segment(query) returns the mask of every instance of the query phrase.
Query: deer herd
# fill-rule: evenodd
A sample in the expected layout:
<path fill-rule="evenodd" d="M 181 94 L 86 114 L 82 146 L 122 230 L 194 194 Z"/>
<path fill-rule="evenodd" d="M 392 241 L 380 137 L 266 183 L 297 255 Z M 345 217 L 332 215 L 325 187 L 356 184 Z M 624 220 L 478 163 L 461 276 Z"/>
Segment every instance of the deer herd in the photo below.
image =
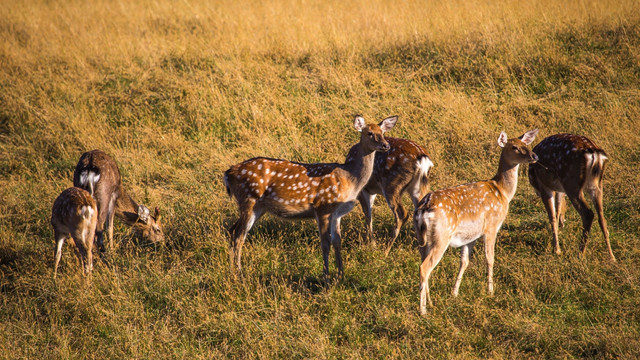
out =
<path fill-rule="evenodd" d="M 583 225 L 580 253 L 584 255 L 594 216 L 584 198 L 583 191 L 587 191 L 594 205 L 611 261 L 615 261 L 603 212 L 603 177 L 607 154 L 592 141 L 582 135 L 558 134 L 547 137 L 531 149 L 538 130 L 531 130 L 516 138 L 508 138 L 505 132 L 500 133 L 497 142 L 501 149 L 496 176 L 488 180 L 473 182 L 429 192 L 428 177 L 433 164 L 425 149 L 414 141 L 384 136 L 396 125 L 397 117 L 389 117 L 376 124 L 367 124 L 361 116 L 355 116 L 354 127 L 360 134 L 360 141 L 349 149 L 344 163 L 304 163 L 261 157 L 252 158 L 232 166 L 224 173 L 223 179 L 228 195 L 237 201 L 239 214 L 238 219 L 230 228 L 229 257 L 232 273 L 242 273 L 241 256 L 243 244 L 252 226 L 265 212 L 287 219 L 316 219 L 322 251 L 325 283 L 329 283 L 329 253 L 333 247 L 338 278 L 344 274 L 341 250 L 340 220 L 359 202 L 365 215 L 367 237 L 375 242 L 372 224 L 372 209 L 376 195 L 382 195 L 393 214 L 396 223 L 384 251 L 387 256 L 401 228 L 411 215 L 402 204 L 402 194 L 408 193 L 414 205 L 413 226 L 421 259 L 420 270 L 420 312 L 426 314 L 427 302 L 432 306 L 428 282 L 431 273 L 448 247 L 461 248 L 460 266 L 452 293 L 457 297 L 463 275 L 469 263 L 469 256 L 477 240 L 482 238 L 486 258 L 488 294 L 494 294 L 493 271 L 496 239 L 517 189 L 518 171 L 521 164 L 528 164 L 529 182 L 542 200 L 551 225 L 555 254 L 561 254 L 557 228 L 564 226 L 565 194 L 580 215 Z M 54 201 L 51 219 L 55 237 L 54 274 L 55 279 L 64 241 L 69 239 L 75 246 L 75 252 L 85 275 L 90 275 L 93 267 L 92 253 L 94 240 L 101 254 L 105 252 L 104 231 L 106 227 L 109 249 L 113 249 L 113 223 L 116 216 L 145 239 L 155 243 L 164 239 L 158 207 L 153 213 L 145 206 L 136 202 L 124 189 L 117 163 L 108 155 L 98 149 L 82 154 L 73 174 L 74 187 L 64 190 Z"/>

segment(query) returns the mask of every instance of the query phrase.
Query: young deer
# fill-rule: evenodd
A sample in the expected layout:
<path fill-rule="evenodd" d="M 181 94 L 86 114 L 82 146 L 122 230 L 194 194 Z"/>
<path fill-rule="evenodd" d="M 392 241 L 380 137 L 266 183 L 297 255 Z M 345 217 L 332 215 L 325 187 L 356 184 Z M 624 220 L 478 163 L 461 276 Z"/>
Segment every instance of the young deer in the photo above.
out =
<path fill-rule="evenodd" d="M 117 165 L 113 159 L 101 150 L 92 150 L 82 155 L 75 169 L 73 180 L 74 186 L 82 188 L 90 192 L 96 201 L 98 209 L 98 219 L 96 232 L 98 245 L 101 251 L 104 252 L 104 237 L 103 233 L 106 221 L 110 248 L 113 248 L 113 225 L 114 215 L 133 228 L 133 230 L 154 243 L 163 240 L 164 236 L 161 226 L 159 210 L 155 207 L 155 212 L 152 217 L 148 208 L 141 204 L 137 204 L 126 192 L 121 183 L 120 173 Z"/>
<path fill-rule="evenodd" d="M 358 195 L 367 183 L 373 171 L 375 151 L 389 151 L 389 145 L 382 134 L 394 127 L 398 117 L 389 117 L 377 125 L 371 124 L 367 125 L 362 117 L 356 116 L 354 123 L 355 129 L 361 132 L 359 143 L 353 146 L 350 152 L 351 156 L 344 164 L 330 163 L 307 164 L 266 158 L 253 158 L 233 166 L 225 172 L 224 181 L 228 194 L 236 199 L 239 209 L 239 218 L 230 229 L 231 236 L 229 253 L 231 267 L 234 263 L 241 272 L 241 250 L 247 234 L 256 220 L 266 211 L 284 218 L 315 218 L 318 224 L 323 256 L 325 281 L 328 281 L 328 257 L 331 244 L 335 250 L 336 266 L 340 277 L 343 273 L 341 249 L 340 219 L 352 209 Z"/>
<path fill-rule="evenodd" d="M 89 275 L 93 268 L 92 255 L 94 236 L 97 220 L 97 209 L 96 202 L 87 191 L 76 187 L 72 187 L 65 190 L 58 196 L 54 202 L 52 209 L 51 223 L 54 229 L 54 233 L 56 244 L 54 255 L 55 260 L 53 277 L 56 278 L 58 265 L 61 258 L 62 247 L 65 240 L 70 238 L 75 245 L 75 251 L 85 275 Z"/>
<path fill-rule="evenodd" d="M 420 308 L 422 315 L 426 314 L 426 303 L 432 306 L 428 283 L 430 274 L 440 260 L 448 247 L 462 247 L 459 272 L 453 290 L 453 295 L 457 296 L 463 274 L 469 262 L 469 255 L 477 239 L 483 237 L 485 244 L 485 253 L 488 271 L 488 292 L 493 295 L 493 275 L 494 251 L 497 234 L 507 214 L 509 205 L 516 192 L 519 166 L 522 163 L 535 163 L 538 158 L 528 147 L 537 135 L 538 129 L 526 133 L 519 138 L 507 139 L 506 133 L 502 132 L 498 139 L 498 144 L 502 149 L 497 174 L 490 180 L 475 182 L 440 190 L 427 194 L 420 202 L 414 213 L 414 225 L 422 261 L 420 268 Z"/>
<path fill-rule="evenodd" d="M 383 195 L 395 218 L 395 226 L 392 237 L 384 254 L 388 254 L 403 225 L 411 214 L 406 211 L 402 203 L 402 194 L 409 193 L 415 209 L 420 199 L 429 191 L 428 175 L 433 164 L 425 149 L 413 141 L 399 138 L 385 137 L 390 145 L 389 152 L 379 152 L 375 155 L 373 175 L 358 197 L 367 222 L 367 234 L 369 238 L 373 238 L 372 219 L 372 209 L 376 195 Z"/>
<path fill-rule="evenodd" d="M 584 254 L 589 233 L 593 222 L 594 214 L 588 207 L 583 194 L 583 190 L 587 189 L 597 212 L 600 226 L 612 261 L 616 260 L 611 248 L 606 222 L 603 212 L 603 177 L 605 165 L 608 159 L 606 153 L 592 141 L 585 137 L 571 134 L 557 134 L 546 138 L 533 148 L 540 159 L 539 165 L 529 165 L 529 181 L 542 200 L 546 209 L 552 229 L 554 250 L 556 254 L 561 254 L 558 236 L 558 221 L 562 227 L 564 223 L 564 214 L 566 210 L 564 194 L 568 195 L 569 199 L 582 218 L 583 226 L 583 235 L 579 250 Z"/>

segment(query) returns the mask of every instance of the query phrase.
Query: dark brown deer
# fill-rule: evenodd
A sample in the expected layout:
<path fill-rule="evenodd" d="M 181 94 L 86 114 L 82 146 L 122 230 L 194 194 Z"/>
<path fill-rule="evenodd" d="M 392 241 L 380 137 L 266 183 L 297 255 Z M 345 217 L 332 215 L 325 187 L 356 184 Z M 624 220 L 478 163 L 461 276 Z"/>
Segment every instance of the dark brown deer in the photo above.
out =
<path fill-rule="evenodd" d="M 429 193 L 420 202 L 414 213 L 414 225 L 422 261 L 420 268 L 420 310 L 422 315 L 426 314 L 426 304 L 432 305 L 428 282 L 431 273 L 449 247 L 462 248 L 459 272 L 453 290 L 453 296 L 457 296 L 463 274 L 469 262 L 469 255 L 476 241 L 480 238 L 484 239 L 488 273 L 488 292 L 493 295 L 493 272 L 495 244 L 498 231 L 507 215 L 510 201 L 514 198 L 517 187 L 519 165 L 523 163 L 535 163 L 538 158 L 528 147 L 537 135 L 538 129 L 526 133 L 519 138 L 508 139 L 506 133 L 502 132 L 498 139 L 498 144 L 502 149 L 497 174 L 490 180 L 474 182 Z"/>
<path fill-rule="evenodd" d="M 411 214 L 406 211 L 402 203 L 402 195 L 407 192 L 416 208 L 419 201 L 429 190 L 428 175 L 433 163 L 424 148 L 413 141 L 406 139 L 385 137 L 390 145 L 390 150 L 386 152 L 377 152 L 375 156 L 374 170 L 370 180 L 358 197 L 366 219 L 368 237 L 373 239 L 372 216 L 372 209 L 376 195 L 382 195 L 385 199 L 395 218 L 395 228 L 384 255 L 388 254 L 403 225 Z"/>
<path fill-rule="evenodd" d="M 603 177 L 605 165 L 608 160 L 607 153 L 587 137 L 570 134 L 556 134 L 542 140 L 534 149 L 540 159 L 538 165 L 529 165 L 529 181 L 542 200 L 548 215 L 552 230 L 554 251 L 557 255 L 561 253 L 558 236 L 558 222 L 563 227 L 566 208 L 564 196 L 566 194 L 581 217 L 583 225 L 583 234 L 580 246 L 580 252 L 584 255 L 588 238 L 595 214 L 589 208 L 582 191 L 587 190 L 595 207 L 611 261 L 616 260 L 611 248 L 606 222 L 603 212 Z"/>
<path fill-rule="evenodd" d="M 318 224 L 323 256 L 325 281 L 328 281 L 328 259 L 330 247 L 334 247 L 339 277 L 343 274 L 341 247 L 340 219 L 353 208 L 357 197 L 369 180 L 373 171 L 375 151 L 389 151 L 389 145 L 382 134 L 394 127 L 398 117 L 390 117 L 377 124 L 366 124 L 362 117 L 356 116 L 354 123 L 355 129 L 361 132 L 359 143 L 353 146 L 350 152 L 351 156 L 344 164 L 332 163 L 321 163 L 309 164 L 265 158 L 253 158 L 232 166 L 225 172 L 224 181 L 229 195 L 235 197 L 239 208 L 239 218 L 230 229 L 231 235 L 229 254 L 231 266 L 236 265 L 239 272 L 241 271 L 241 252 L 247 233 L 265 211 L 284 218 L 315 218 Z"/>
<path fill-rule="evenodd" d="M 113 248 L 113 228 L 114 214 L 135 231 L 150 241 L 155 243 L 163 240 L 164 236 L 160 222 L 160 213 L 156 207 L 153 217 L 147 207 L 134 201 L 126 192 L 121 182 L 120 172 L 116 163 L 110 156 L 100 150 L 93 150 L 83 154 L 76 167 L 73 178 L 74 186 L 82 188 L 90 192 L 96 201 L 98 210 L 98 219 L 96 232 L 98 245 L 101 251 L 104 252 L 104 231 L 106 223 L 109 247 Z"/>
<path fill-rule="evenodd" d="M 73 187 L 65 190 L 55 199 L 52 209 L 51 223 L 54 230 L 55 245 L 54 256 L 55 260 L 54 267 L 54 279 L 56 278 L 58 265 L 61 258 L 62 248 L 65 240 L 71 239 L 75 246 L 75 252 L 79 260 L 80 265 L 85 275 L 89 275 L 93 267 L 92 252 L 98 212 L 95 200 L 91 196 L 88 192 L 80 188 Z"/>

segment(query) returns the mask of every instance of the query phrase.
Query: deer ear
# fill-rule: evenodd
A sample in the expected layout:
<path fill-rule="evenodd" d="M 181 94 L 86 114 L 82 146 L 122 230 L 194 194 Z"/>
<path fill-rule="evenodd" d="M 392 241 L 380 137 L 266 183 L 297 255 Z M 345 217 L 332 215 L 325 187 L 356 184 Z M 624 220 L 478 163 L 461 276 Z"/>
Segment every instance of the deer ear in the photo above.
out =
<path fill-rule="evenodd" d="M 398 116 L 393 116 L 385 119 L 381 122 L 379 124 L 380 127 L 383 131 L 384 132 L 391 130 L 395 125 L 398 119 Z"/>
<path fill-rule="evenodd" d="M 503 131 L 500 134 L 497 142 L 500 147 L 504 147 L 506 144 L 508 140 L 507 134 Z"/>
<path fill-rule="evenodd" d="M 147 224 L 148 222 L 150 211 L 147 207 L 143 205 L 139 205 L 137 210 L 138 216 L 138 218 L 142 223 Z"/>
<path fill-rule="evenodd" d="M 529 131 L 522 135 L 520 138 L 526 145 L 530 145 L 533 141 L 538 133 L 539 130 L 538 129 L 534 129 L 534 130 Z"/>
<path fill-rule="evenodd" d="M 361 132 L 364 128 L 366 125 L 366 123 L 363 117 L 359 115 L 357 115 L 354 120 L 354 126 L 357 131 Z"/>
<path fill-rule="evenodd" d="M 155 207 L 154 216 L 152 217 L 154 217 L 156 222 L 159 222 L 161 215 L 159 211 L 159 208 L 157 207 Z"/>

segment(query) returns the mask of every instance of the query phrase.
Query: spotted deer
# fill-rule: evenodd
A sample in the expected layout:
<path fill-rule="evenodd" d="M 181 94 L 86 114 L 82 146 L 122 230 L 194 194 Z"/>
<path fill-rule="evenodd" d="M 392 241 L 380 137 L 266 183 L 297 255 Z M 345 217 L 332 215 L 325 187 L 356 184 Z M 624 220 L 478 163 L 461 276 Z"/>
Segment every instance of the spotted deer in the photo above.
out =
<path fill-rule="evenodd" d="M 538 164 L 529 165 L 529 181 L 542 200 L 548 215 L 552 230 L 554 250 L 556 254 L 561 254 L 558 236 L 558 225 L 564 226 L 564 216 L 566 208 L 564 195 L 568 196 L 571 202 L 582 218 L 583 228 L 583 233 L 580 250 L 584 256 L 589 233 L 593 222 L 594 214 L 584 199 L 583 191 L 587 190 L 595 207 L 611 261 L 616 261 L 610 245 L 609 234 L 603 212 L 603 177 L 605 165 L 608 160 L 607 153 L 587 137 L 570 134 L 556 134 L 542 140 L 534 149 L 540 159 Z"/>
<path fill-rule="evenodd" d="M 116 163 L 111 157 L 101 150 L 94 150 L 83 153 L 75 169 L 73 179 L 74 186 L 87 190 L 96 200 L 98 211 L 98 219 L 96 231 L 98 245 L 101 252 L 105 252 L 104 243 L 104 230 L 106 222 L 109 247 L 113 248 L 113 227 L 114 215 L 121 219 L 124 223 L 131 227 L 134 231 L 150 241 L 155 243 L 163 240 L 164 236 L 161 226 L 159 210 L 156 206 L 154 214 L 150 216 L 150 211 L 146 206 L 139 204 L 129 196 L 122 185 L 120 172 Z"/>
<path fill-rule="evenodd" d="M 260 157 L 250 159 L 230 167 L 224 174 L 224 181 L 228 194 L 236 199 L 239 210 L 239 218 L 230 229 L 231 236 L 229 249 L 230 265 L 236 265 L 238 272 L 241 272 L 241 255 L 242 247 L 248 232 L 263 213 L 268 212 L 284 218 L 294 219 L 315 218 L 319 229 L 323 257 L 325 281 L 328 281 L 328 261 L 330 246 L 334 248 L 336 265 L 340 278 L 343 273 L 341 250 L 340 219 L 353 208 L 357 197 L 369 180 L 373 171 L 375 151 L 389 151 L 389 144 L 382 134 L 394 127 L 398 117 L 390 117 L 377 124 L 366 124 L 362 116 L 355 116 L 354 128 L 360 132 L 360 142 L 352 147 L 350 151 L 351 155 L 344 164 L 332 163 L 320 163 L 308 164 Z"/>
<path fill-rule="evenodd" d="M 54 279 L 56 278 L 58 265 L 61 258 L 62 248 L 65 240 L 71 239 L 75 246 L 75 252 L 85 275 L 89 275 L 93 269 L 92 252 L 97 219 L 97 207 L 95 201 L 88 192 L 80 188 L 73 187 L 65 190 L 55 199 L 52 209 L 51 224 L 54 230 L 54 236 L 56 244 L 54 252 L 55 263 L 54 264 Z"/>
<path fill-rule="evenodd" d="M 523 163 L 535 163 L 538 158 L 528 147 L 539 132 L 535 129 L 524 134 L 519 138 L 508 139 L 505 131 L 499 135 L 498 144 L 502 149 L 497 173 L 492 179 L 465 184 L 428 193 L 420 202 L 414 213 L 414 225 L 421 255 L 420 276 L 420 314 L 426 314 L 426 303 L 432 306 L 428 282 L 431 272 L 439 262 L 448 247 L 461 248 L 461 258 L 459 271 L 453 290 L 453 296 L 457 296 L 463 274 L 469 263 L 469 255 L 477 239 L 483 238 L 485 243 L 485 251 L 488 273 L 488 292 L 493 295 L 493 270 L 496 236 L 508 212 L 509 204 L 515 194 L 517 187 L 519 165 Z"/>
<path fill-rule="evenodd" d="M 368 237 L 373 239 L 372 216 L 372 209 L 376 195 L 382 195 L 385 199 L 395 218 L 395 228 L 384 255 L 388 254 L 403 225 L 411 214 L 406 211 L 402 203 L 402 195 L 408 192 L 415 209 L 420 199 L 429 191 L 428 175 L 433 163 L 424 148 L 413 141 L 399 138 L 385 137 L 390 146 L 390 150 L 386 152 L 377 152 L 375 156 L 373 173 L 369 181 L 358 197 L 366 219 Z"/>

